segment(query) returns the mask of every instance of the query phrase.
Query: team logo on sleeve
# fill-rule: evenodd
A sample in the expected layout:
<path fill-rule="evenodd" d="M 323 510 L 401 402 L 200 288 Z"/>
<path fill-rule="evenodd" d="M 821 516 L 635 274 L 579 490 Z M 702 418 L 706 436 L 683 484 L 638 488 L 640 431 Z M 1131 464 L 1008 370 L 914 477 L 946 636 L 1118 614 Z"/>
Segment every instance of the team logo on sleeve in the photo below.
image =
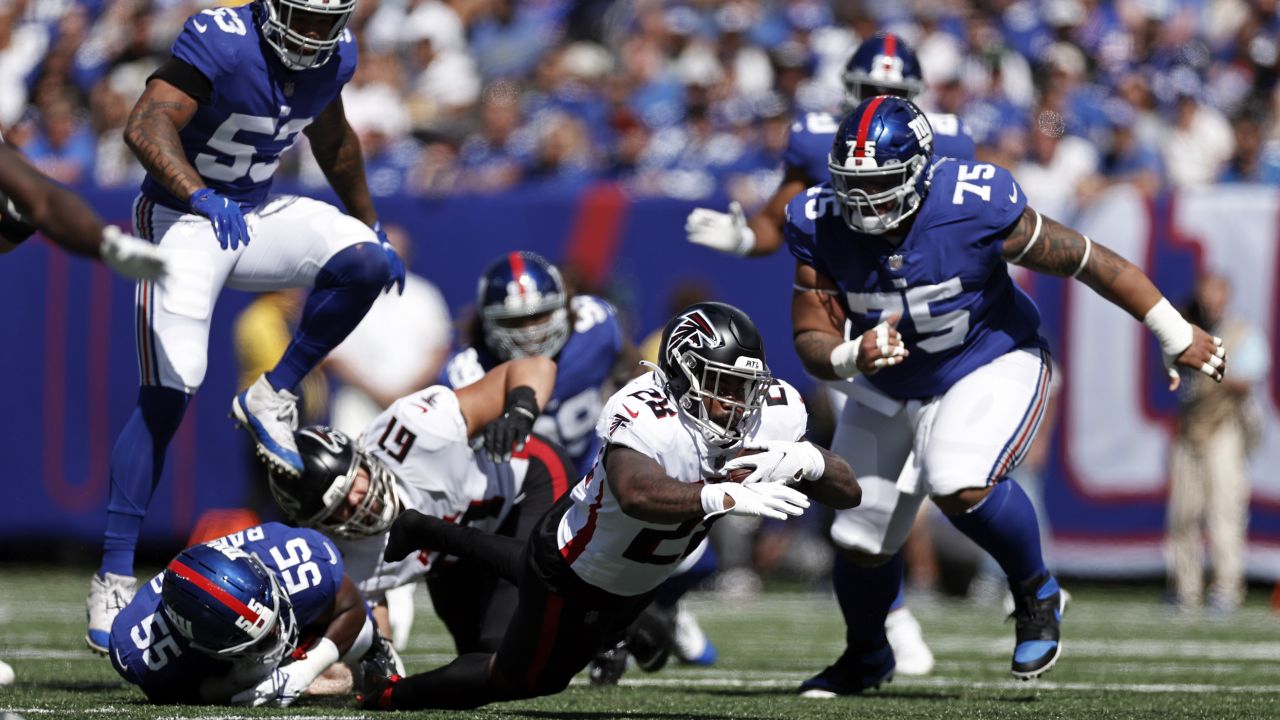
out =
<path fill-rule="evenodd" d="M 724 343 L 718 332 L 699 309 L 682 316 L 679 324 L 672 330 L 667 351 L 678 357 L 683 351 L 697 348 L 708 349 L 721 347 Z"/>
<path fill-rule="evenodd" d="M 631 421 L 632 419 L 620 413 L 615 413 L 612 418 L 608 433 L 610 437 L 619 429 L 627 426 Z"/>

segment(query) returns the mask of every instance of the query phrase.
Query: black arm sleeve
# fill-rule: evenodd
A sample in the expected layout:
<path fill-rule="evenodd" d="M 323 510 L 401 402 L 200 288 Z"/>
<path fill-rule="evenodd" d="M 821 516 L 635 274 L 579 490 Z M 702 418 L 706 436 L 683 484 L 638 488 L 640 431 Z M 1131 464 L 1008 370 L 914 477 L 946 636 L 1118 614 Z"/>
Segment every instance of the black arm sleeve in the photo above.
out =
<path fill-rule="evenodd" d="M 147 79 L 158 79 L 167 82 L 188 95 L 201 104 L 206 104 L 211 101 L 212 85 L 209 79 L 195 67 L 184 61 L 172 56 Z"/>
<path fill-rule="evenodd" d="M 5 193 L 0 192 L 0 237 L 11 244 L 16 245 L 22 242 L 35 232 L 36 228 L 27 222 L 15 205 Z"/>

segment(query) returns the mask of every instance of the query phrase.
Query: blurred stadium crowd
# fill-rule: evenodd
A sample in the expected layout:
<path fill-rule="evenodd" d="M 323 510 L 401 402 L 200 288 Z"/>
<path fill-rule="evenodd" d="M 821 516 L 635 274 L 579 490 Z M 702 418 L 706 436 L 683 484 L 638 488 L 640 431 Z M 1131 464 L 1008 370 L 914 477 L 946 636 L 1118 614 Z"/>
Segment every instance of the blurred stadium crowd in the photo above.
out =
<path fill-rule="evenodd" d="M 839 74 L 856 43 L 881 28 L 897 32 L 917 49 L 929 89 L 921 103 L 926 109 L 958 114 L 972 131 L 982 158 L 1012 168 L 1040 209 L 1062 218 L 1115 182 L 1134 182 L 1145 190 L 1218 182 L 1280 183 L 1280 92 L 1280 20 L 1276 0 L 924 0 L 918 2 L 783 0 L 687 1 L 639 0 L 361 0 L 351 25 L 361 48 L 359 71 L 343 93 L 349 119 L 361 136 L 374 194 L 440 195 L 539 186 L 575 189 L 599 180 L 617 180 L 635 194 L 701 199 L 723 190 L 750 208 L 776 188 L 789 125 L 797 112 L 836 109 L 842 98 Z M 187 0 L 5 0 L 0 3 L 0 129 L 47 173 L 68 185 L 133 186 L 143 174 L 120 136 L 130 107 L 190 13 L 212 3 Z M 278 175 L 307 187 L 324 184 L 301 137 Z"/>

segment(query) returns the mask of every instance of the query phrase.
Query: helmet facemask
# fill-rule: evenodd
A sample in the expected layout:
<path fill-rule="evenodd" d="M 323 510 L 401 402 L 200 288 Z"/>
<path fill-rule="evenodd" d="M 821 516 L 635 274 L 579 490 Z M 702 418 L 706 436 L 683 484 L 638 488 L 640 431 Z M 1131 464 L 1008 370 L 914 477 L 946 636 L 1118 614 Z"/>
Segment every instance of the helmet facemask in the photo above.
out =
<path fill-rule="evenodd" d="M 378 535 L 388 530 L 400 511 L 401 507 L 394 475 L 379 459 L 358 448 L 354 454 L 354 460 L 347 474 L 337 477 L 324 496 L 325 514 L 316 525 L 319 529 L 343 538 L 360 538 Z M 358 505 L 347 515 L 341 518 L 337 517 L 347 506 L 347 499 L 356 483 L 362 467 L 368 476 L 368 487 Z"/>
<path fill-rule="evenodd" d="M 531 311 L 527 306 L 517 309 L 495 306 L 484 307 L 484 335 L 487 346 L 504 361 L 524 357 L 538 356 L 553 357 L 560 351 L 570 335 L 569 315 L 563 294 L 544 296 L 543 301 Z M 543 318 L 535 322 L 528 322 L 533 318 Z"/>
<path fill-rule="evenodd" d="M 877 165 L 875 158 L 849 156 L 842 165 L 830 156 L 828 165 L 834 192 L 839 202 L 843 219 L 853 231 L 876 236 L 895 229 L 918 210 L 923 200 L 918 188 L 927 169 L 928 156 L 916 155 L 904 163 L 892 159 L 883 168 Z"/>
<path fill-rule="evenodd" d="M 923 84 L 920 80 L 909 78 L 894 80 L 883 77 L 877 77 L 865 71 L 846 71 L 841 75 L 845 87 L 844 108 L 845 113 L 852 111 L 862 100 L 880 95 L 888 95 L 900 97 L 913 101 L 924 89 Z"/>
<path fill-rule="evenodd" d="M 355 0 L 263 0 L 264 14 L 262 21 L 263 38 L 287 68 L 295 71 L 321 67 L 331 59 L 355 6 Z M 299 24 L 304 24 L 304 28 L 313 26 L 319 28 L 317 39 L 310 37 L 305 31 L 296 29 Z"/>
<path fill-rule="evenodd" d="M 688 384 L 682 392 L 674 392 L 678 406 L 698 428 L 707 442 L 722 447 L 730 447 L 742 442 L 751 423 L 755 419 L 763 405 L 768 386 L 772 383 L 772 377 L 762 361 L 756 358 L 740 356 L 734 366 L 701 357 L 692 351 L 685 351 L 669 363 L 682 371 L 684 382 L 668 377 L 668 388 L 673 390 L 680 385 Z M 716 404 L 726 413 L 718 417 L 712 417 L 710 404 Z"/>

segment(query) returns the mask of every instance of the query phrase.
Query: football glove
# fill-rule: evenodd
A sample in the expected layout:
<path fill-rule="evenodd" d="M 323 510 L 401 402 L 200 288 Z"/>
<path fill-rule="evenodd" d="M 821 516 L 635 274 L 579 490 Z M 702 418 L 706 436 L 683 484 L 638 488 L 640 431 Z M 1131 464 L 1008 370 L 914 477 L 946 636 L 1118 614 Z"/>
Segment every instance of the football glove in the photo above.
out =
<path fill-rule="evenodd" d="M 512 451 L 522 450 L 539 412 L 534 390 L 527 386 L 518 386 L 508 393 L 503 415 L 485 427 L 483 432 L 485 452 L 494 463 L 510 461 Z"/>
<path fill-rule="evenodd" d="M 391 244 L 385 231 L 379 221 L 372 226 L 380 245 L 387 257 L 390 268 L 390 277 L 383 291 L 388 293 L 393 287 L 397 288 L 398 294 L 403 294 L 406 280 L 406 268 L 402 259 Z"/>
<path fill-rule="evenodd" d="M 145 241 L 124 233 L 114 225 L 104 227 L 100 251 L 102 261 L 120 275 L 130 278 L 142 280 L 157 280 L 163 277 L 167 271 L 166 259 L 160 248 Z"/>
<path fill-rule="evenodd" d="M 690 242 L 708 247 L 721 252 L 743 256 L 748 255 L 755 245 L 756 240 L 754 232 L 747 226 L 747 220 L 740 203 L 734 201 L 730 205 L 728 214 L 705 208 L 696 208 L 687 217 L 685 229 Z"/>
<path fill-rule="evenodd" d="M 750 486 L 733 483 L 718 483 L 703 486 L 701 493 L 702 508 L 708 518 L 726 514 L 763 517 L 784 520 L 791 516 L 800 516 L 809 505 L 809 499 L 802 493 L 781 483 L 758 483 Z M 734 501 L 732 507 L 726 507 L 726 497 Z"/>
<path fill-rule="evenodd" d="M 747 443 L 743 449 L 760 451 L 755 454 L 740 456 L 726 463 L 724 467 L 726 474 L 735 469 L 755 468 L 740 484 L 749 485 L 757 483 L 778 483 L 791 484 L 804 480 L 813 481 L 819 479 L 825 471 L 825 461 L 820 451 L 809 442 L 767 441 L 759 443 Z"/>
<path fill-rule="evenodd" d="M 233 696 L 230 701 L 231 705 L 240 706 L 257 707 L 269 704 L 275 707 L 289 707 L 307 688 L 313 679 L 291 671 L 292 665 L 282 668 L 277 668 L 256 686 L 245 690 Z"/>
<path fill-rule="evenodd" d="M 189 205 L 192 212 L 209 218 L 220 246 L 223 250 L 229 249 L 236 250 L 241 244 L 248 246 L 250 239 L 248 229 L 239 205 L 209 188 L 203 188 L 193 193 L 189 200 Z"/>

